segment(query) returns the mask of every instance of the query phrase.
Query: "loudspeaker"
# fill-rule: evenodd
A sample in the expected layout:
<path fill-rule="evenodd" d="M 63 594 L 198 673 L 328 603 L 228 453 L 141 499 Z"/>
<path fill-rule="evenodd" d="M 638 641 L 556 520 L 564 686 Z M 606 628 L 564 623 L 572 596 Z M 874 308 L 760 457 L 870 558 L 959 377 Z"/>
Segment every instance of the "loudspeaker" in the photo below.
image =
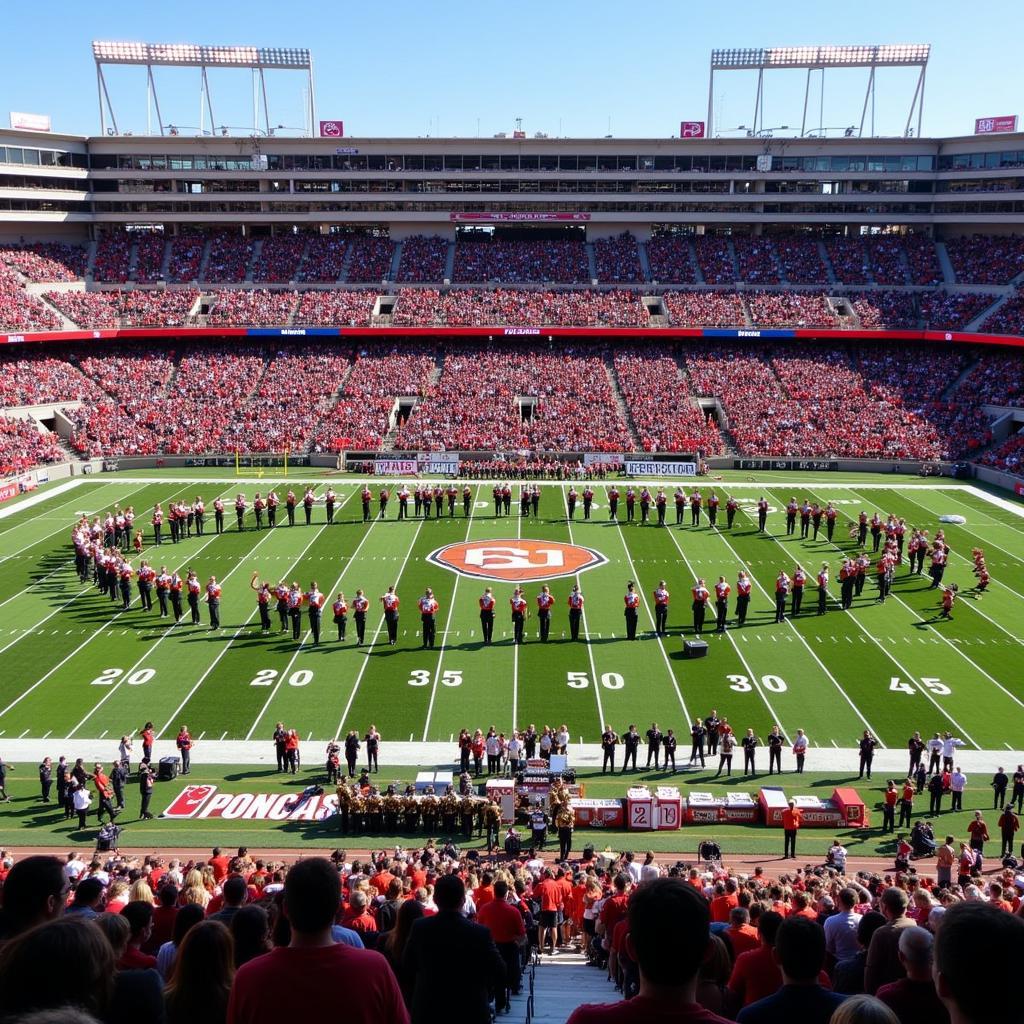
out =
<path fill-rule="evenodd" d="M 158 767 L 157 779 L 160 781 L 169 781 L 177 778 L 179 770 L 180 758 L 173 756 L 168 756 L 160 759 Z"/>
<path fill-rule="evenodd" d="M 683 654 L 685 658 L 694 658 L 705 657 L 708 652 L 708 644 L 701 640 L 685 640 L 683 646 Z"/>

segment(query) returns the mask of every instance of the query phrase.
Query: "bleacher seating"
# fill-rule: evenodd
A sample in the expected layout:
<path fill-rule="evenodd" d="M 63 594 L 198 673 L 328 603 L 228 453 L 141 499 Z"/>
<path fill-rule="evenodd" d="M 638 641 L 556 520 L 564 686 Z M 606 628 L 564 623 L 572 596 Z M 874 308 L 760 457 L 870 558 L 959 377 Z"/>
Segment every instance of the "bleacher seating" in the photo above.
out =
<path fill-rule="evenodd" d="M 1001 334 L 1024 334 L 1024 290 L 1008 299 L 994 310 L 981 324 L 981 331 Z"/>
<path fill-rule="evenodd" d="M 168 281 L 175 283 L 190 283 L 197 280 L 201 266 L 206 237 L 200 234 L 184 232 L 172 237 L 170 244 L 170 253 L 168 267 Z"/>
<path fill-rule="evenodd" d="M 394 255 L 395 245 L 390 238 L 370 235 L 354 235 L 349 250 L 349 266 L 347 280 L 351 283 L 377 283 L 388 277 Z"/>
<path fill-rule="evenodd" d="M 29 281 L 42 283 L 57 282 L 72 282 L 84 277 L 87 261 L 87 251 L 83 246 L 63 243 L 35 243 L 15 246 L 0 246 L 0 262 L 21 273 Z"/>
<path fill-rule="evenodd" d="M 788 292 L 765 292 L 746 293 L 745 297 L 752 321 L 758 327 L 834 328 L 838 325 L 835 317 L 826 304 L 824 296 L 820 293 Z"/>
<path fill-rule="evenodd" d="M 298 273 L 298 280 L 313 283 L 332 283 L 337 281 L 341 275 L 348 246 L 347 237 L 343 235 L 317 234 L 310 239 L 305 256 Z"/>
<path fill-rule="evenodd" d="M 44 303 L 27 293 L 13 274 L 8 268 L 0 264 L 0 331 L 46 331 L 61 330 L 62 323 Z"/>
<path fill-rule="evenodd" d="M 648 263 L 652 280 L 662 284 L 693 284 L 696 278 L 688 237 L 676 234 L 653 235 L 646 245 Z"/>
<path fill-rule="evenodd" d="M 296 303 L 296 295 L 293 291 L 245 290 L 224 290 L 214 293 L 214 304 L 207 322 L 212 326 L 279 326 L 288 324 Z"/>
<path fill-rule="evenodd" d="M 309 237 L 304 234 L 280 234 L 264 240 L 253 268 L 252 281 L 260 283 L 289 283 L 295 278 Z"/>
<path fill-rule="evenodd" d="M 145 284 L 157 283 L 163 280 L 162 266 L 167 244 L 167 240 L 162 232 L 146 231 L 136 234 L 137 248 L 137 257 L 133 280 L 138 283 Z"/>
<path fill-rule="evenodd" d="M 34 465 L 58 462 L 65 458 L 56 435 L 51 432 L 42 432 L 31 422 L 0 415 L 0 477 L 24 471 Z"/>
<path fill-rule="evenodd" d="M 1024 237 L 1017 235 L 1000 236 L 965 236 L 946 240 L 945 245 L 958 282 L 964 283 L 998 285 L 1007 284 L 1024 271 Z"/>
<path fill-rule="evenodd" d="M 131 290 L 111 292 L 49 292 L 45 294 L 47 300 L 79 326 L 85 328 L 150 327 L 176 327 L 185 325 L 190 311 L 198 296 L 197 290 L 185 288 L 170 290 Z"/>
<path fill-rule="evenodd" d="M 696 236 L 695 249 L 697 262 L 704 280 L 708 284 L 733 284 L 737 278 L 728 241 L 725 237 L 714 235 Z"/>
<path fill-rule="evenodd" d="M 669 291 L 664 294 L 664 302 L 673 325 L 685 327 L 721 327 L 742 326 L 746 324 L 743 304 L 739 295 L 735 293 L 712 291 Z"/>
<path fill-rule="evenodd" d="M 597 239 L 594 244 L 594 251 L 597 279 L 601 283 L 636 283 L 644 280 L 636 238 L 628 232 L 624 232 L 620 235 Z"/>
<path fill-rule="evenodd" d="M 459 238 L 455 247 L 454 281 L 466 283 L 478 283 L 492 281 L 507 283 L 585 283 L 589 278 L 589 269 L 583 241 L 550 240 L 537 242 L 470 237 Z"/>
<path fill-rule="evenodd" d="M 420 283 L 441 282 L 444 277 L 449 246 L 447 239 L 437 236 L 414 235 L 404 239 L 397 278 L 399 282 L 412 283 Z"/>
<path fill-rule="evenodd" d="M 819 253 L 817 237 L 812 235 L 782 235 L 771 238 L 787 281 L 793 284 L 816 284 L 825 285 L 828 281 L 827 271 Z"/>
<path fill-rule="evenodd" d="M 209 253 L 203 277 L 205 281 L 213 283 L 240 283 L 245 280 L 247 267 L 252 255 L 252 242 L 236 231 L 219 231 L 210 236 Z"/>
<path fill-rule="evenodd" d="M 780 280 L 773 252 L 772 240 L 764 236 L 733 236 L 733 243 L 740 279 L 745 282 L 758 285 L 775 284 Z"/>
<path fill-rule="evenodd" d="M 123 284 L 129 280 L 132 239 L 125 231 L 107 230 L 100 237 L 97 244 L 92 273 L 94 281 L 110 284 Z"/>

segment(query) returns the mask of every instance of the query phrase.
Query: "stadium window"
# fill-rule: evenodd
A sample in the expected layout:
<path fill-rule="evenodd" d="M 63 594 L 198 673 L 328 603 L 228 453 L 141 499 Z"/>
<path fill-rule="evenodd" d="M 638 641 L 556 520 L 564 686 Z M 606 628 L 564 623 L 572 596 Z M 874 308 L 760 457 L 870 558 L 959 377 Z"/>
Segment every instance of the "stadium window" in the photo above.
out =
<path fill-rule="evenodd" d="M 985 165 L 985 158 L 986 154 L 980 153 L 974 153 L 970 155 L 969 164 L 970 169 L 974 170 L 979 169 L 983 169 Z"/>
<path fill-rule="evenodd" d="M 463 168 L 463 155 L 446 155 L 443 160 L 443 170 L 448 171 L 461 171 Z"/>
<path fill-rule="evenodd" d="M 558 158 L 557 154 L 549 153 L 543 153 L 539 155 L 538 162 L 539 170 L 543 172 L 553 172 L 558 170 Z"/>
<path fill-rule="evenodd" d="M 617 157 L 613 155 L 598 155 L 597 168 L 600 171 L 612 171 L 617 169 Z"/>
<path fill-rule="evenodd" d="M 424 170 L 428 172 L 434 172 L 443 170 L 443 158 L 438 154 L 428 154 L 424 156 Z"/>
<path fill-rule="evenodd" d="M 520 167 L 519 155 L 506 154 L 500 156 L 500 169 L 503 171 L 518 171 Z"/>
<path fill-rule="evenodd" d="M 23 149 L 15 147 L 7 147 L 7 162 L 14 164 L 24 164 L 24 153 Z"/>
<path fill-rule="evenodd" d="M 720 172 L 726 170 L 726 160 L 724 156 L 716 156 L 718 155 L 709 157 L 709 170 L 712 172 Z"/>
<path fill-rule="evenodd" d="M 655 170 L 655 158 L 652 156 L 640 156 L 638 159 L 638 170 L 647 172 Z"/>
<path fill-rule="evenodd" d="M 985 169 L 997 169 L 1000 165 L 1000 160 L 1001 154 L 993 152 L 985 154 Z"/>
<path fill-rule="evenodd" d="M 696 155 L 690 158 L 692 162 L 692 171 L 697 172 L 705 172 L 708 170 L 709 162 L 709 157 L 706 155 Z"/>
<path fill-rule="evenodd" d="M 500 157 L 496 154 L 484 154 L 481 158 L 481 167 L 483 171 L 493 172 L 500 170 Z"/>
<path fill-rule="evenodd" d="M 654 170 L 669 172 L 675 170 L 675 159 L 671 156 L 656 156 L 654 159 Z"/>
<path fill-rule="evenodd" d="M 414 154 L 412 155 L 406 155 L 402 158 L 405 170 L 410 171 L 424 171 L 424 157 L 420 154 Z"/>
<path fill-rule="evenodd" d="M 539 168 L 539 161 L 537 155 L 528 155 L 524 154 L 520 156 L 520 169 L 524 171 L 537 171 Z"/>
<path fill-rule="evenodd" d="M 637 169 L 636 158 L 632 156 L 619 156 L 617 170 L 635 171 Z"/>
<path fill-rule="evenodd" d="M 582 155 L 578 157 L 578 167 L 579 171 L 595 171 L 597 167 L 597 159 L 596 155 Z"/>

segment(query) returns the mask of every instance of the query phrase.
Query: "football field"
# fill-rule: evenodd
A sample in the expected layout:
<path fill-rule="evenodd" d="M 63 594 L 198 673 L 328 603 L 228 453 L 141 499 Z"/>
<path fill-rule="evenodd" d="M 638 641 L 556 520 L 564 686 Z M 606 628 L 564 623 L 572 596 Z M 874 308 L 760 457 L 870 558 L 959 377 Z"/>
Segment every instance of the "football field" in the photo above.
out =
<path fill-rule="evenodd" d="M 256 531 L 250 511 L 244 532 L 236 529 L 232 501 L 237 492 L 302 490 L 305 481 L 151 474 L 95 477 L 14 504 L 0 527 L 0 742 L 15 738 L 105 739 L 136 732 L 149 719 L 167 745 L 182 724 L 190 728 L 201 760 L 204 740 L 269 740 L 278 720 L 314 744 L 376 724 L 385 741 L 453 741 L 461 729 L 567 725 L 574 744 L 595 744 L 605 722 L 621 733 L 634 721 L 642 733 L 652 721 L 677 732 L 684 762 L 690 722 L 716 708 L 740 732 L 750 726 L 763 738 L 775 723 L 790 740 L 801 727 L 814 748 L 851 748 L 867 728 L 887 747 L 903 747 L 912 732 L 950 731 L 970 749 L 1019 749 L 1024 724 L 1024 521 L 1011 504 L 956 483 L 878 477 L 733 479 L 714 486 L 722 501 L 718 528 L 675 526 L 670 492 L 669 527 L 622 522 L 609 521 L 606 483 L 596 484 L 592 519 L 566 519 L 565 485 L 542 482 L 539 517 L 519 518 L 516 486 L 510 516 L 495 517 L 489 481 L 474 483 L 471 515 L 424 519 L 397 521 L 394 497 L 385 518 L 362 523 L 359 479 L 333 477 L 340 505 L 330 526 L 319 503 L 311 524 Z M 134 582 L 128 611 L 78 581 L 73 568 L 69 529 L 79 513 L 101 514 L 116 504 L 134 506 L 152 544 L 148 513 L 155 501 L 225 497 L 227 532 L 196 537 L 143 552 L 158 569 L 195 567 L 202 581 L 214 574 L 223 584 L 220 630 L 190 625 L 141 610 Z M 838 560 L 849 547 L 848 522 L 862 510 L 898 515 L 935 535 L 941 515 L 962 515 L 967 523 L 943 527 L 953 551 L 944 580 L 961 586 L 952 621 L 936 621 L 939 601 L 928 580 L 898 567 L 893 596 L 878 604 L 873 574 L 849 614 L 838 610 Z M 470 556 L 471 575 L 457 574 L 430 557 L 452 544 L 468 544 L 464 552 L 506 548 L 505 559 L 558 563 L 565 544 L 590 550 L 594 566 L 549 580 L 555 602 L 549 643 L 538 642 L 536 616 L 528 619 L 524 646 L 513 645 L 508 600 L 514 588 L 507 571 L 489 574 L 493 555 Z M 322 643 L 314 646 L 305 613 L 301 642 L 277 632 L 261 637 L 250 575 L 270 580 L 316 581 L 327 596 Z M 755 580 L 747 624 L 718 636 L 706 628 L 707 658 L 684 660 L 681 643 L 692 634 L 689 590 L 698 575 L 712 587 L 721 573 L 734 586 L 740 567 Z M 824 560 L 832 565 L 829 613 L 817 617 L 812 586 L 799 617 L 774 624 L 773 580 L 799 562 L 812 578 Z M 786 537 L 782 510 L 791 495 L 840 509 L 834 542 Z M 357 586 L 370 598 L 365 647 L 356 647 L 350 614 L 348 641 L 337 643 L 329 606 L 339 589 L 351 600 Z M 417 600 L 429 585 L 439 602 L 436 649 L 421 650 Z M 639 584 L 641 640 L 625 640 L 622 599 L 628 579 Z M 389 647 L 378 598 L 393 583 L 402 601 L 397 643 Z M 662 578 L 672 592 L 668 637 L 654 636 L 652 592 Z M 483 646 L 477 598 L 490 584 L 497 600 L 494 644 Z M 575 581 L 585 596 L 581 640 L 569 641 L 567 597 Z M 971 548 L 984 547 L 993 581 L 985 595 L 973 595 Z M 755 503 L 762 493 L 772 505 L 767 534 L 757 533 Z M 741 502 L 733 530 L 725 529 L 724 497 L 733 492 Z M 542 580 L 524 583 L 532 612 Z M 697 481 L 706 498 L 712 482 Z"/>

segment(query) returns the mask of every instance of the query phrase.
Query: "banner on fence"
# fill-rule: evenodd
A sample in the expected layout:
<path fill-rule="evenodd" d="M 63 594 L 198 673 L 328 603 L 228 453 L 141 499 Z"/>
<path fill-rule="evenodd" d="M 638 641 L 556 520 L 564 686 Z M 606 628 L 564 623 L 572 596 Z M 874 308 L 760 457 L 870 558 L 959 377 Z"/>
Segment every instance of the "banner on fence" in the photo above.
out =
<path fill-rule="evenodd" d="M 625 464 L 626 474 L 631 476 L 680 477 L 692 477 L 697 475 L 697 464 L 693 462 L 682 462 L 659 460 L 627 460 Z"/>

